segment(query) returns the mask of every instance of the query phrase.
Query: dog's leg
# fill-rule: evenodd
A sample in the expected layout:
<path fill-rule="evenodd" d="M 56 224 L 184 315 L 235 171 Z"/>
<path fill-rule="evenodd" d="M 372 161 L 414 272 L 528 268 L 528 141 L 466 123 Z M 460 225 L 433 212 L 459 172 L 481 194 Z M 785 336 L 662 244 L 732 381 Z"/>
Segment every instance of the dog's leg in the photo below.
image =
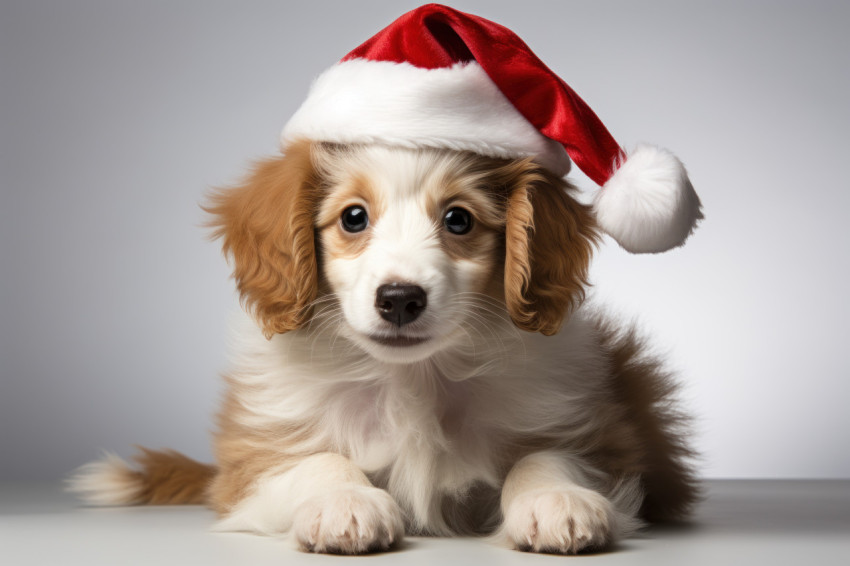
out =
<path fill-rule="evenodd" d="M 496 536 L 502 542 L 521 550 L 570 554 L 605 547 L 621 532 L 625 522 L 634 525 L 635 520 L 616 508 L 611 501 L 593 489 L 577 460 L 558 452 L 538 452 L 521 459 L 510 471 L 503 486 L 501 504 L 504 521 Z"/>
<path fill-rule="evenodd" d="M 331 453 L 321 453 L 306 458 L 286 471 L 268 474 L 259 480 L 251 493 L 235 505 L 231 512 L 217 524 L 217 531 L 248 531 L 270 534 L 291 531 L 300 547 L 313 552 L 356 554 L 379 550 L 385 550 L 402 539 L 404 531 L 401 513 L 398 505 L 386 491 L 373 487 L 364 474 L 345 457 Z"/>

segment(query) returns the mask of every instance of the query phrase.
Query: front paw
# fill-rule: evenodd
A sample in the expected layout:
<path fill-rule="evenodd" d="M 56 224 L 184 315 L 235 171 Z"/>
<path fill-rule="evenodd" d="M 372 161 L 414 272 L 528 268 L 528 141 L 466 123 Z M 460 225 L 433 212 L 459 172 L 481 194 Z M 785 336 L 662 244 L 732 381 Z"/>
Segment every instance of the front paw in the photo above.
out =
<path fill-rule="evenodd" d="M 501 533 L 510 545 L 520 550 L 571 554 L 605 547 L 610 542 L 613 509 L 611 503 L 599 493 L 578 486 L 560 490 L 539 489 L 518 496 L 510 504 L 506 511 Z"/>
<path fill-rule="evenodd" d="M 373 487 L 358 486 L 335 490 L 309 499 L 297 508 L 294 518 L 293 533 L 301 548 L 310 552 L 345 554 L 360 554 L 388 549 L 403 538 L 404 531 L 402 517 L 398 505 L 386 491 Z"/>

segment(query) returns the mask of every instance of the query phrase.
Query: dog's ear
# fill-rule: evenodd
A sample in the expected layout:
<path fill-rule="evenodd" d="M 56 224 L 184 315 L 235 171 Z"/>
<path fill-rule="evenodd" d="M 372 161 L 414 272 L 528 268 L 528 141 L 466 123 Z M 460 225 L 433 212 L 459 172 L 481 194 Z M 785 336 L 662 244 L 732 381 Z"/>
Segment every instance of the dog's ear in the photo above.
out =
<path fill-rule="evenodd" d="M 598 235 L 590 208 L 579 203 L 568 194 L 570 186 L 527 159 L 517 164 L 519 170 L 509 188 L 506 217 L 505 297 L 508 312 L 516 325 L 524 330 L 550 335 L 555 334 L 571 311 L 583 301 L 590 260 Z"/>
<path fill-rule="evenodd" d="M 260 161 L 242 184 L 213 193 L 203 210 L 213 215 L 210 226 L 214 228 L 213 237 L 222 239 L 223 251 L 232 263 L 234 278 L 243 303 L 259 322 L 267 338 L 302 326 L 310 319 L 312 302 L 316 299 L 318 272 L 313 221 L 319 197 L 318 181 L 311 159 L 311 145 L 308 141 L 289 145 L 284 154 Z"/>

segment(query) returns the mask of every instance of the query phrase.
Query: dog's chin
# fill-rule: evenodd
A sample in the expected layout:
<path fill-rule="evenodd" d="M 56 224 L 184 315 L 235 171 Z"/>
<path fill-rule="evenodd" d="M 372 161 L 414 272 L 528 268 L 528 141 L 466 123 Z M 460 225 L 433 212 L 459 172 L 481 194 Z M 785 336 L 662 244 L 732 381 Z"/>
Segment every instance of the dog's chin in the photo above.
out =
<path fill-rule="evenodd" d="M 369 333 L 349 328 L 348 336 L 350 340 L 375 359 L 386 363 L 401 364 L 407 364 L 419 362 L 427 359 L 442 349 L 444 340 L 440 337 L 423 334 L 410 334 L 379 332 Z"/>

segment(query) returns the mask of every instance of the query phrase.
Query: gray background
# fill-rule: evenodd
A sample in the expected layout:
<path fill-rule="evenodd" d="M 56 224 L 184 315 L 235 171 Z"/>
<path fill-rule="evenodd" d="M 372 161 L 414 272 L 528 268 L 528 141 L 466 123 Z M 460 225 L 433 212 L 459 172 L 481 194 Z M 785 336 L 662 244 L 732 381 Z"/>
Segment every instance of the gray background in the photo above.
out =
<path fill-rule="evenodd" d="M 237 179 L 251 159 L 275 150 L 279 130 L 301 101 L 312 78 L 417 2 L 325 2 L 5 1 L 0 6 L 0 270 L 0 479 L 56 479 L 106 448 L 128 455 L 132 444 L 176 448 L 201 459 L 210 459 L 209 434 L 220 388 L 218 373 L 226 367 L 226 319 L 237 303 L 218 245 L 206 241 L 199 203 L 208 189 Z M 847 360 L 850 271 L 846 217 L 850 204 L 846 166 L 850 120 L 850 5 L 846 2 L 720 2 L 640 1 L 499 2 L 455 1 L 455 6 L 511 27 L 593 107 L 623 146 L 647 140 L 671 148 L 686 162 L 708 218 L 685 248 L 660 256 L 630 256 L 606 240 L 593 270 L 594 297 L 628 319 L 637 317 L 684 382 L 684 402 L 697 416 L 695 443 L 703 455 L 701 470 L 706 477 L 850 477 L 850 365 Z M 589 191 L 593 185 L 579 174 L 576 180 Z"/>

